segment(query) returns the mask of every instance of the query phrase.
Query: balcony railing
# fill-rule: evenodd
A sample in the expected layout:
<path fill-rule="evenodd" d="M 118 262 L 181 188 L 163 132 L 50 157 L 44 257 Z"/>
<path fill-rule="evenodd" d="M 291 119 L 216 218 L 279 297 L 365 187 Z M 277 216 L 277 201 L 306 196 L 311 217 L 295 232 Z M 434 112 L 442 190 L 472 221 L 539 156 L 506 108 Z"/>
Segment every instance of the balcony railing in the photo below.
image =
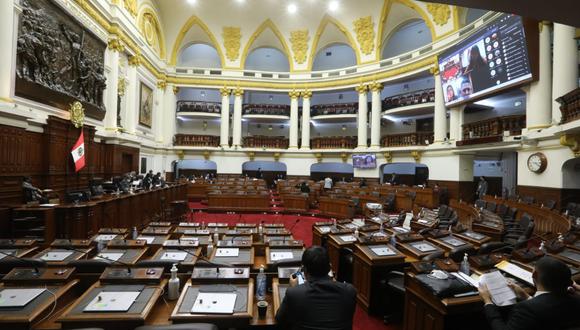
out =
<path fill-rule="evenodd" d="M 221 110 L 221 103 L 211 102 L 189 101 L 177 101 L 177 112 L 195 112 L 216 113 L 220 114 Z"/>
<path fill-rule="evenodd" d="M 243 115 L 271 115 L 286 116 L 290 116 L 290 105 L 270 104 L 244 104 L 242 110 Z"/>
<path fill-rule="evenodd" d="M 357 146 L 357 136 L 345 136 L 343 137 L 323 137 L 311 139 L 311 149 L 353 149 Z"/>
<path fill-rule="evenodd" d="M 383 101 L 382 106 L 383 111 L 391 109 L 400 107 L 413 105 L 434 102 L 435 100 L 435 93 L 434 89 L 427 89 L 409 93 L 401 94 L 385 98 Z"/>
<path fill-rule="evenodd" d="M 184 146 L 205 147 L 218 147 L 220 142 L 220 136 L 201 135 L 175 134 L 174 145 L 177 146 Z"/>
<path fill-rule="evenodd" d="M 576 88 L 576 89 L 556 99 L 560 104 L 560 110 L 562 114 L 561 123 L 568 123 L 580 119 L 580 88 Z"/>
<path fill-rule="evenodd" d="M 414 132 L 416 133 L 397 134 L 387 135 L 382 138 L 382 147 L 397 147 L 414 146 L 418 146 L 427 145 L 433 143 L 433 132 Z"/>
<path fill-rule="evenodd" d="M 337 104 L 326 104 L 316 105 L 312 106 L 311 111 L 311 116 L 329 115 L 350 114 L 357 114 L 358 110 L 358 103 L 339 103 Z"/>
<path fill-rule="evenodd" d="M 477 142 L 478 139 L 482 143 L 497 142 L 501 141 L 505 131 L 508 131 L 510 136 L 521 135 L 521 130 L 526 127 L 526 115 L 514 115 L 510 116 L 497 117 L 488 119 L 466 124 L 463 125 L 463 144 L 472 144 L 465 141 Z"/>
<path fill-rule="evenodd" d="M 279 149 L 287 149 L 289 145 L 289 141 L 287 138 L 280 136 L 253 136 L 249 137 L 243 137 L 243 147 L 248 148 L 258 148 Z"/>

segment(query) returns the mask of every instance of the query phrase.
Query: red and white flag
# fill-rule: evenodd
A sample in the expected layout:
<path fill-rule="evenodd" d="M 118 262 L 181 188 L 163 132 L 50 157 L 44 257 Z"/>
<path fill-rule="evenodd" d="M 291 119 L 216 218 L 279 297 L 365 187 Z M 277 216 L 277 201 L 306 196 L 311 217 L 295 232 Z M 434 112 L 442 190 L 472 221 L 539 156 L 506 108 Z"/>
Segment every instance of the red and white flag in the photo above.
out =
<path fill-rule="evenodd" d="M 75 172 L 77 172 L 81 170 L 85 165 L 85 154 L 84 137 L 82 129 L 80 135 L 71 152 L 75 166 Z"/>

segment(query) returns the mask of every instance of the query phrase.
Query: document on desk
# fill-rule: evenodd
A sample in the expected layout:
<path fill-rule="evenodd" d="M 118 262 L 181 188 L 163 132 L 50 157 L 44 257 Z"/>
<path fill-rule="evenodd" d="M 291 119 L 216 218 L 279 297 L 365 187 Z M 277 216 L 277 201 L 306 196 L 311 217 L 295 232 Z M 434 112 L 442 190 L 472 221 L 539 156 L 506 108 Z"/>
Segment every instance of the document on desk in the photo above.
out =
<path fill-rule="evenodd" d="M 34 289 L 2 289 L 0 292 L 0 308 L 19 307 L 23 307 L 43 293 L 47 289 Z"/>
<path fill-rule="evenodd" d="M 272 261 L 276 261 L 288 259 L 292 259 L 293 257 L 293 253 L 291 252 L 285 251 L 281 251 L 279 252 L 270 252 L 270 258 Z"/>
<path fill-rule="evenodd" d="M 155 239 L 155 237 L 151 236 L 139 236 L 138 235 L 137 240 L 144 240 L 149 244 L 153 243 Z"/>
<path fill-rule="evenodd" d="M 0 249 L 0 259 L 3 259 L 10 256 L 16 256 L 17 252 L 17 250 L 14 250 Z"/>
<path fill-rule="evenodd" d="M 141 292 L 137 291 L 117 292 L 110 291 L 112 292 L 101 292 L 84 308 L 84 312 L 124 312 L 128 311 L 137 298 Z"/>
<path fill-rule="evenodd" d="M 378 256 L 392 256 L 396 255 L 396 252 L 386 246 L 378 246 L 374 247 L 369 248 Z"/>
<path fill-rule="evenodd" d="M 186 259 L 187 255 L 187 253 L 185 252 L 166 252 L 161 256 L 160 260 L 166 260 L 183 261 Z"/>
<path fill-rule="evenodd" d="M 117 235 L 115 234 L 100 234 L 95 237 L 95 241 L 110 241 L 117 237 Z"/>
<path fill-rule="evenodd" d="M 473 287 L 478 288 L 479 284 L 479 279 L 474 279 L 473 277 L 461 272 L 451 272 L 451 274 L 460 279 L 468 283 L 473 286 Z"/>
<path fill-rule="evenodd" d="M 495 268 L 499 269 L 533 286 L 534 284 L 532 274 L 532 272 L 526 270 L 514 264 L 504 260 L 495 265 Z"/>
<path fill-rule="evenodd" d="M 124 254 L 125 253 L 99 253 L 98 255 L 93 258 L 96 260 L 114 261 L 118 261 Z"/>
<path fill-rule="evenodd" d="M 63 261 L 73 254 L 73 252 L 71 251 L 57 251 L 53 252 L 48 252 L 39 258 L 45 261 Z"/>
<path fill-rule="evenodd" d="M 237 298 L 237 293 L 230 293 L 200 292 L 197 297 L 195 301 L 191 311 L 192 313 L 207 314 L 233 314 L 236 300 Z"/>
<path fill-rule="evenodd" d="M 339 236 L 340 239 L 345 242 L 355 242 L 357 239 L 352 235 L 342 235 L 344 236 Z"/>
<path fill-rule="evenodd" d="M 483 274 L 480 278 L 480 284 L 486 285 L 490 293 L 493 303 L 498 306 L 504 306 L 511 305 L 516 303 L 516 296 L 513 290 L 509 287 L 507 282 L 504 276 L 498 271 L 494 271 L 489 273 Z"/>
<path fill-rule="evenodd" d="M 215 257 L 238 257 L 239 255 L 239 248 L 219 248 L 216 250 Z"/>

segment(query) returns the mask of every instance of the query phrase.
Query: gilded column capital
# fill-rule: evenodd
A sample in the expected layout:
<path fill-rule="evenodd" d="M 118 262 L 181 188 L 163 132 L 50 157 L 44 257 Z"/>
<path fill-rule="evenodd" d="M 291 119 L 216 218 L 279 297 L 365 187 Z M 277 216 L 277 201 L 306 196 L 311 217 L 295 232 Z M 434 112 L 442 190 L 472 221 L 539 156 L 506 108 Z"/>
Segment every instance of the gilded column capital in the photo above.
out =
<path fill-rule="evenodd" d="M 366 85 L 360 84 L 359 86 L 355 87 L 355 90 L 360 94 L 365 94 L 368 90 L 368 86 Z"/>
<path fill-rule="evenodd" d="M 382 84 L 378 82 L 374 82 L 369 85 L 369 89 L 373 92 L 381 92 L 383 89 L 384 88 Z"/>
<path fill-rule="evenodd" d="M 131 66 L 135 66 L 135 67 L 139 66 L 142 62 L 142 59 L 140 54 L 135 54 L 137 55 L 130 56 L 128 60 L 128 64 Z"/>
<path fill-rule="evenodd" d="M 234 91 L 233 89 L 233 93 L 235 97 L 239 97 L 243 96 L 244 92 L 244 90 L 238 87 Z"/>
<path fill-rule="evenodd" d="M 301 92 L 301 95 L 303 99 L 309 99 L 311 98 L 313 94 L 312 91 L 308 90 L 305 90 Z"/>
<path fill-rule="evenodd" d="M 173 86 L 173 92 L 175 95 L 179 93 L 180 89 L 178 86 Z"/>
<path fill-rule="evenodd" d="M 116 38 L 112 38 L 108 40 L 108 47 L 111 51 L 115 51 L 120 52 L 118 53 L 124 52 L 125 48 L 120 39 Z"/>
<path fill-rule="evenodd" d="M 160 89 L 164 90 L 167 86 L 167 81 L 165 80 L 159 80 L 157 83 L 157 87 Z"/>
<path fill-rule="evenodd" d="M 546 26 L 550 27 L 551 25 L 552 27 L 553 23 L 549 21 L 545 20 L 544 21 L 540 21 L 538 24 L 539 32 L 541 33 L 543 31 L 543 27 Z"/>
<path fill-rule="evenodd" d="M 231 90 L 224 86 L 224 87 L 220 89 L 220 94 L 223 96 L 229 96 L 232 92 L 232 90 Z"/>
<path fill-rule="evenodd" d="M 299 91 L 293 90 L 288 93 L 290 98 L 293 99 L 297 99 L 299 98 L 301 93 Z"/>

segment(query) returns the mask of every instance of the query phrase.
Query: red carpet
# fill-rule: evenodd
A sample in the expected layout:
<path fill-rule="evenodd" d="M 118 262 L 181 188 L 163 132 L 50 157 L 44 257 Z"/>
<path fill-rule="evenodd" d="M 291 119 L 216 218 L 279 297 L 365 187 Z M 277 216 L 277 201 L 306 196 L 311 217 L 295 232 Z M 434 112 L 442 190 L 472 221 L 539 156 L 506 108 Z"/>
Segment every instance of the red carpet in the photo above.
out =
<path fill-rule="evenodd" d="M 209 213 L 201 211 L 192 213 L 194 222 L 217 222 L 226 223 L 233 225 L 239 223 L 254 223 L 258 224 L 262 222 L 267 223 L 284 223 L 285 227 L 289 229 L 294 226 L 292 230 L 294 238 L 304 241 L 306 247 L 311 246 L 312 242 L 312 226 L 315 222 L 322 221 L 328 221 L 327 218 L 307 216 L 302 216 L 282 214 L 235 214 Z M 398 325 L 385 325 L 381 319 L 377 317 L 369 315 L 357 306 L 354 318 L 353 330 L 399 330 L 403 328 Z M 202 206 L 196 202 L 194 206 Z M 194 203 L 190 203 L 191 207 Z M 295 222 L 299 219 L 298 223 Z"/>

